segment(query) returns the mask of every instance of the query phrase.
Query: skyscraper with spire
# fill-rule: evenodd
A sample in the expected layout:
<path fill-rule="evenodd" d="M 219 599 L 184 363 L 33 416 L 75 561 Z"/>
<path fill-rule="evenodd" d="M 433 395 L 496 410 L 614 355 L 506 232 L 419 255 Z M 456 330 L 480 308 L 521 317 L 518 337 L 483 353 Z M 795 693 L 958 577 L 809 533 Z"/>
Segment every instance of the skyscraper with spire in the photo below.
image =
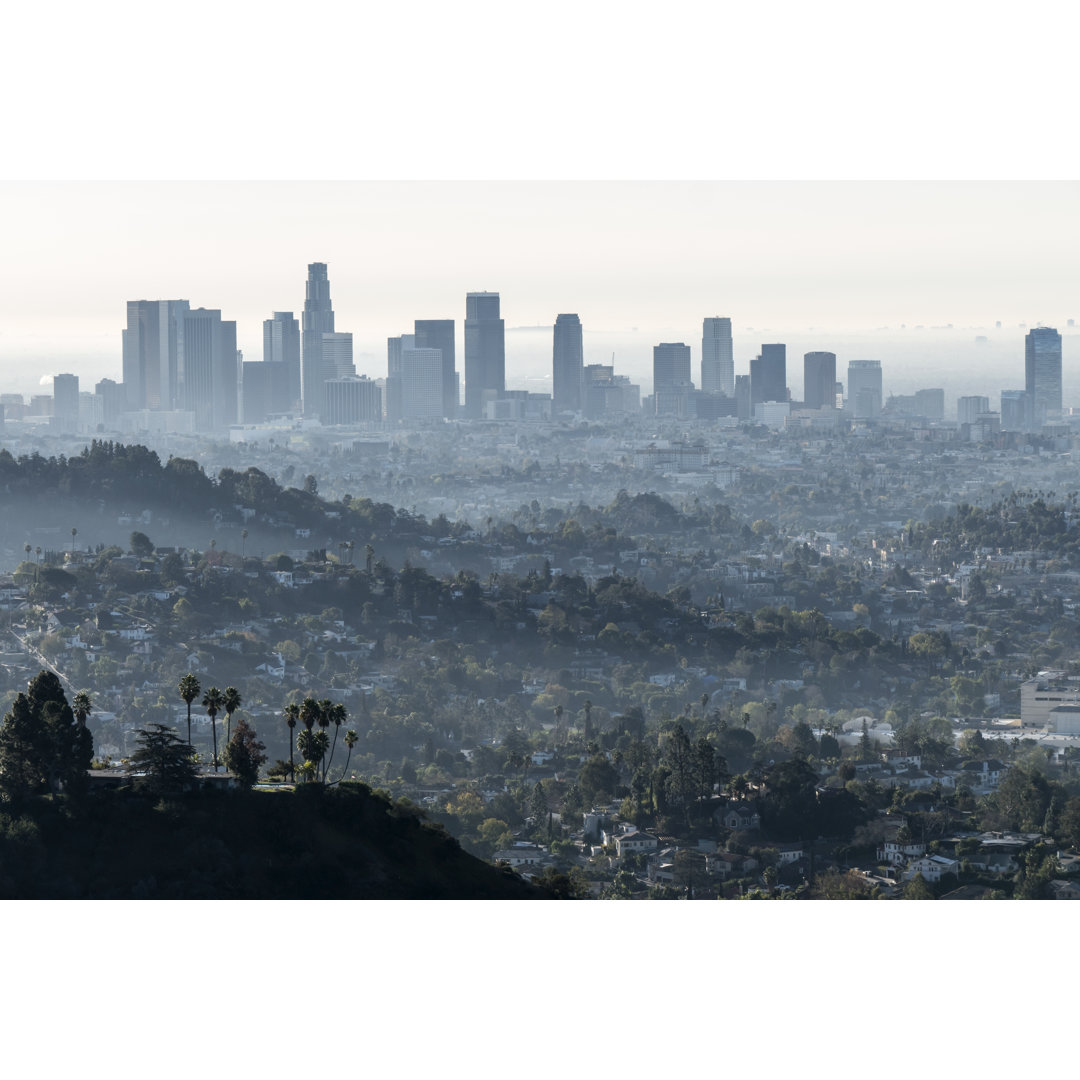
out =
<path fill-rule="evenodd" d="M 330 369 L 324 358 L 323 335 L 334 333 L 334 313 L 331 305 L 327 265 L 323 263 L 313 263 L 308 265 L 305 303 L 302 318 L 302 396 L 303 412 L 306 417 L 319 417 L 324 411 L 324 385 L 327 380 L 335 376 L 336 372 Z"/>

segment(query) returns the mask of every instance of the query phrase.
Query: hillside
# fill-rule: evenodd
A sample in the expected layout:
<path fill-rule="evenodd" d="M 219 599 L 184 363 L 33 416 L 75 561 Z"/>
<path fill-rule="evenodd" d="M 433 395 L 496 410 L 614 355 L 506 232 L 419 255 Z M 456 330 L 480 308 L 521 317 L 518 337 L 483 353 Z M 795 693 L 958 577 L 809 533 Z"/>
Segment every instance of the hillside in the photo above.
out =
<path fill-rule="evenodd" d="M 168 802 L 125 790 L 95 794 L 76 804 L 41 797 L 16 812 L 0 813 L 0 899 L 546 899 L 548 894 L 463 852 L 454 838 L 424 820 L 419 809 L 392 802 L 360 783 L 328 789 L 309 784 L 294 792 L 204 793 Z"/>

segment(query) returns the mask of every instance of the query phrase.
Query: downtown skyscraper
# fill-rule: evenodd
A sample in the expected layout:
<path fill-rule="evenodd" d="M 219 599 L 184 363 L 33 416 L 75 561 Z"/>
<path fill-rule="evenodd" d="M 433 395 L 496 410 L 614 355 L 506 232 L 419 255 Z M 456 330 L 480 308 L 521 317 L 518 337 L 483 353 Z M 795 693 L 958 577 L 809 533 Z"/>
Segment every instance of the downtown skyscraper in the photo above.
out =
<path fill-rule="evenodd" d="M 484 417 L 486 402 L 497 400 L 505 391 L 505 332 L 504 321 L 500 316 L 500 295 L 492 292 L 473 292 L 467 294 L 465 329 L 465 414 L 467 418 L 478 419 Z"/>
<path fill-rule="evenodd" d="M 783 402 L 788 400 L 786 373 L 786 344 L 762 344 L 760 355 L 752 360 L 750 365 L 751 397 L 752 406 L 768 401 Z"/>
<path fill-rule="evenodd" d="M 220 430 L 238 422 L 239 414 L 240 359 L 237 350 L 236 321 L 222 319 L 220 309 L 197 308 L 186 311 L 183 318 L 184 353 L 183 409 L 193 412 L 196 431 Z"/>
<path fill-rule="evenodd" d="M 324 360 L 323 335 L 334 333 L 334 314 L 331 303 L 326 263 L 313 263 L 308 265 L 305 302 L 302 318 L 302 400 L 303 412 L 306 417 L 319 417 L 324 409 L 324 383 L 337 374 Z"/>
<path fill-rule="evenodd" d="M 836 400 L 836 353 L 824 351 L 812 351 L 804 354 L 804 408 L 814 410 L 825 408 L 835 408 Z"/>
<path fill-rule="evenodd" d="M 701 362 L 701 389 L 706 392 L 723 394 L 728 397 L 734 397 L 734 367 L 731 319 L 727 317 L 706 317 L 703 321 L 703 328 Z"/>
<path fill-rule="evenodd" d="M 122 346 L 123 382 L 129 410 L 171 410 L 183 408 L 185 370 L 184 347 L 184 318 L 190 306 L 187 300 L 127 301 L 127 326 L 122 332 Z"/>
<path fill-rule="evenodd" d="M 295 408 L 302 398 L 301 379 L 301 338 L 300 325 L 291 311 L 278 312 L 263 322 L 263 363 L 283 364 L 284 380 L 279 377 L 273 379 L 274 386 L 283 386 L 281 399 L 275 398 L 270 411 L 287 411 Z"/>
<path fill-rule="evenodd" d="M 577 314 L 559 314 L 554 325 L 553 348 L 553 416 L 565 412 L 580 413 L 584 408 L 584 375 L 582 325 Z"/>
<path fill-rule="evenodd" d="M 1050 421 L 1060 417 L 1062 406 L 1062 340 L 1059 331 L 1048 327 L 1034 327 L 1025 337 L 1025 351 L 1026 405 L 1028 412 L 1028 425 L 1030 430 L 1037 431 Z"/>
<path fill-rule="evenodd" d="M 419 349 L 438 349 L 441 355 L 442 375 L 442 398 L 441 415 L 449 419 L 456 419 L 459 402 L 458 375 L 456 368 L 455 345 L 455 324 L 453 319 L 443 319 L 423 320 L 414 320 L 414 348 Z"/>

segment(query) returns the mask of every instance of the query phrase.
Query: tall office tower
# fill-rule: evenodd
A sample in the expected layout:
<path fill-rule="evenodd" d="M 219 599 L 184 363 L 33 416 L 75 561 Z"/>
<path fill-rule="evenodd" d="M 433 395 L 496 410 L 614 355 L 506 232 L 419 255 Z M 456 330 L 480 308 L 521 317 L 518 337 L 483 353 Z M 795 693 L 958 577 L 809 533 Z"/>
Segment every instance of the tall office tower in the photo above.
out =
<path fill-rule="evenodd" d="M 436 419 L 444 416 L 444 370 L 441 350 L 435 348 L 403 347 L 401 353 L 400 406 L 402 419 Z"/>
<path fill-rule="evenodd" d="M 693 385 L 691 378 L 691 348 L 683 343 L 662 343 L 653 348 L 653 410 L 656 415 L 665 415 L 688 418 L 692 415 Z"/>
<path fill-rule="evenodd" d="M 815 351 L 804 354 L 804 408 L 814 410 L 825 408 L 835 408 L 836 400 L 835 390 L 836 378 L 836 354 L 825 351 Z"/>
<path fill-rule="evenodd" d="M 300 325 L 291 312 L 273 312 L 273 317 L 263 321 L 263 362 L 284 364 L 287 376 L 284 382 L 283 400 L 274 402 L 271 408 L 272 412 L 285 412 L 296 408 L 302 397 L 301 382 L 301 336 Z M 281 382 L 275 378 L 274 383 Z"/>
<path fill-rule="evenodd" d="M 675 388 L 688 389 L 692 387 L 691 376 L 691 348 L 683 343 L 663 343 L 653 347 L 653 385 L 654 393 L 658 390 Z"/>
<path fill-rule="evenodd" d="M 308 265 L 305 305 L 302 317 L 302 402 L 304 416 L 315 417 L 320 415 L 323 402 L 323 385 L 328 378 L 333 377 L 334 371 L 328 368 L 323 358 L 323 334 L 334 332 L 334 314 L 331 303 L 326 263 L 313 263 Z"/>
<path fill-rule="evenodd" d="M 703 329 L 701 363 L 701 389 L 707 392 L 724 394 L 729 397 L 734 397 L 734 369 L 731 321 L 729 317 L 706 317 L 703 321 Z"/>
<path fill-rule="evenodd" d="M 471 419 L 483 417 L 485 402 L 496 399 L 505 392 L 505 340 L 504 321 L 500 316 L 500 298 L 498 293 L 486 292 L 467 293 L 466 304 L 465 338 L 465 416 Z"/>
<path fill-rule="evenodd" d="M 102 399 L 102 422 L 109 430 L 114 430 L 118 424 L 121 413 L 126 410 L 126 399 L 123 384 L 110 379 L 106 378 L 99 381 L 95 386 L 94 394 Z"/>
<path fill-rule="evenodd" d="M 388 352 L 387 359 L 386 397 L 385 406 L 387 419 L 393 421 L 402 419 L 402 404 L 401 400 L 402 384 L 402 355 L 404 350 L 415 348 L 415 334 L 393 336 L 387 339 Z"/>
<path fill-rule="evenodd" d="M 238 388 L 240 377 L 240 363 L 236 347 L 236 322 L 222 320 L 220 310 L 199 308 L 186 311 L 184 318 L 184 407 L 195 414 L 195 430 L 221 430 L 238 421 Z"/>
<path fill-rule="evenodd" d="M 849 361 L 848 369 L 847 406 L 856 419 L 873 418 L 879 415 L 882 407 L 882 374 L 880 361 L 870 360 Z"/>
<path fill-rule="evenodd" d="M 958 422 L 962 424 L 975 422 L 979 416 L 989 412 L 989 398 L 984 396 L 966 396 L 958 398 L 957 405 Z"/>
<path fill-rule="evenodd" d="M 123 363 L 123 381 L 130 410 L 171 410 L 183 407 L 185 373 L 183 319 L 190 306 L 187 300 L 141 301 L 127 302 L 127 327 L 122 333 Z"/>
<path fill-rule="evenodd" d="M 1000 397 L 1000 422 L 1002 431 L 1025 431 L 1027 427 L 1027 396 L 1026 391 L 1018 390 L 1002 390 Z"/>
<path fill-rule="evenodd" d="M 553 346 L 553 378 L 552 411 L 554 416 L 564 412 L 578 413 L 584 410 L 584 375 L 582 326 L 578 314 L 558 314 L 554 325 Z"/>
<path fill-rule="evenodd" d="M 753 405 L 768 401 L 784 402 L 788 400 L 786 376 L 786 344 L 762 344 L 760 355 L 752 361 L 750 366 L 751 386 L 751 400 Z"/>
<path fill-rule="evenodd" d="M 752 381 L 752 374 L 736 376 L 735 382 L 736 415 L 739 420 L 749 420 L 753 414 L 751 389 Z"/>
<path fill-rule="evenodd" d="M 458 374 L 456 368 L 455 337 L 455 324 L 453 319 L 442 319 L 438 320 L 414 320 L 414 329 L 415 349 L 437 349 L 441 351 L 443 396 L 442 415 L 449 419 L 457 418 L 458 411 Z"/>
<path fill-rule="evenodd" d="M 79 407 L 78 430 L 94 432 L 104 430 L 104 414 L 102 398 L 95 393 L 83 391 L 79 393 Z"/>
<path fill-rule="evenodd" d="M 941 421 L 944 417 L 944 388 L 919 389 L 914 393 L 916 413 L 931 421 L 936 420 Z"/>
<path fill-rule="evenodd" d="M 296 402 L 290 398 L 289 368 L 286 364 L 274 361 L 251 362 L 245 360 L 242 364 L 241 422 L 245 424 L 257 424 L 266 421 L 269 416 L 292 412 Z"/>
<path fill-rule="evenodd" d="M 1029 422 L 1031 430 L 1037 431 L 1049 421 L 1059 419 L 1062 407 L 1062 343 L 1060 333 L 1054 329 L 1040 326 L 1029 331 L 1025 339 L 1025 359 L 1026 391 L 1028 396 Z"/>
<path fill-rule="evenodd" d="M 53 395 L 54 399 L 53 416 L 56 427 L 64 432 L 73 433 L 79 428 L 79 377 L 72 374 L 60 374 L 53 377 Z"/>
<path fill-rule="evenodd" d="M 328 380 L 325 384 L 325 410 L 323 416 L 324 422 L 329 425 L 352 425 L 363 422 L 380 421 L 382 417 L 382 405 L 380 387 L 366 376 L 347 375 Z"/>
<path fill-rule="evenodd" d="M 328 372 L 327 378 L 338 378 L 356 374 L 353 358 L 353 336 L 351 332 L 335 332 L 322 334 L 322 357 L 324 369 Z"/>

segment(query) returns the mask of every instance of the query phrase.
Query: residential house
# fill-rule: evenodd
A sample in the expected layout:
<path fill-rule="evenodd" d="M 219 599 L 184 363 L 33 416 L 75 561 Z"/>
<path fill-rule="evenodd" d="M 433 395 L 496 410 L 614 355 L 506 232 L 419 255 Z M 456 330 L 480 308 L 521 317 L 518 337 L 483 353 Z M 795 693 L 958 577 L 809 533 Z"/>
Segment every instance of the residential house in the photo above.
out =
<path fill-rule="evenodd" d="M 910 882 L 918 873 L 929 883 L 936 883 L 946 874 L 958 874 L 959 864 L 957 860 L 938 855 L 928 855 L 911 861 L 902 876 L 902 880 Z"/>

